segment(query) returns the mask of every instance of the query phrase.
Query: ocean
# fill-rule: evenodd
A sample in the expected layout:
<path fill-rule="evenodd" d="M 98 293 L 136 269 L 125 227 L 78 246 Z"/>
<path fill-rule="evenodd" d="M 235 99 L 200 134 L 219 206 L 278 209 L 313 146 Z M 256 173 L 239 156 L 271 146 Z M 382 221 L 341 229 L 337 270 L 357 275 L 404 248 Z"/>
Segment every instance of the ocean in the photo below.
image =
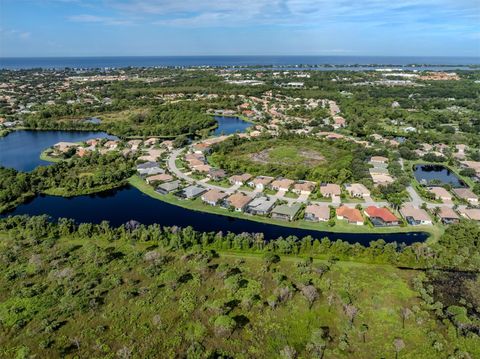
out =
<path fill-rule="evenodd" d="M 49 69 L 76 68 L 80 69 L 93 68 L 157 67 L 197 67 L 201 66 L 220 67 L 232 67 L 253 66 L 279 68 L 300 68 L 318 65 L 318 70 L 350 69 L 355 70 L 372 69 L 371 65 L 386 66 L 396 66 L 410 69 L 429 70 L 468 69 L 470 65 L 480 65 L 480 57 L 417 57 L 407 56 L 403 57 L 359 56 L 127 56 L 117 56 L 115 57 L 36 57 L 22 58 L 6 57 L 0 58 L 0 68 L 13 70 L 39 68 Z"/>

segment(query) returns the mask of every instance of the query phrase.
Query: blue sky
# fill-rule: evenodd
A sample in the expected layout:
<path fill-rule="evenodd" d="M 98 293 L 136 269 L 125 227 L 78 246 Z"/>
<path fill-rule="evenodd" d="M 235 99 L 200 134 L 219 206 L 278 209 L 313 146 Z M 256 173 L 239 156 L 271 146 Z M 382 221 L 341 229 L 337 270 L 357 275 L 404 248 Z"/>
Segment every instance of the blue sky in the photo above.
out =
<path fill-rule="evenodd" d="M 0 0 L 0 56 L 82 56 L 185 55 L 329 55 L 480 56 L 480 0 L 249 0 L 4 0 Z"/>

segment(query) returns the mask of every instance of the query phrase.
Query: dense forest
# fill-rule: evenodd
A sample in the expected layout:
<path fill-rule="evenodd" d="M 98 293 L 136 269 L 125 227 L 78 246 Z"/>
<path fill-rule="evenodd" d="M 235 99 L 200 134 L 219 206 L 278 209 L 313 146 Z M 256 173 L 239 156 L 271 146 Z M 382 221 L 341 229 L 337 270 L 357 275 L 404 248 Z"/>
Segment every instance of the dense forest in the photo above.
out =
<path fill-rule="evenodd" d="M 366 247 L 339 241 L 288 238 L 265 242 L 260 235 L 215 233 L 198 233 L 189 228 L 144 226 L 132 221 L 114 229 L 106 223 L 77 225 L 67 218 L 52 223 L 45 217 L 21 217 L 0 219 L 0 355 L 4 357 L 104 357 L 143 358 L 147 357 L 226 358 L 336 358 L 369 357 L 430 358 L 442 356 L 453 358 L 473 358 L 479 356 L 480 330 L 478 284 L 480 228 L 468 222 L 452 226 L 437 244 L 430 246 L 419 243 L 408 247 L 377 241 Z M 452 271 L 453 267 L 474 270 L 469 272 Z"/>

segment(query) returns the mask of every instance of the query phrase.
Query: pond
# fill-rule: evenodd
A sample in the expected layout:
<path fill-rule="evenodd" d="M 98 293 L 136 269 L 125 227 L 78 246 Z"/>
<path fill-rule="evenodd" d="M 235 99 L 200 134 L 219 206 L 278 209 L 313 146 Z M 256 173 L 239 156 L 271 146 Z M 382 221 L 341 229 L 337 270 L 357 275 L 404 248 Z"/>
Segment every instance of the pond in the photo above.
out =
<path fill-rule="evenodd" d="M 247 129 L 252 126 L 252 123 L 243 120 L 238 117 L 216 116 L 214 118 L 218 123 L 218 127 L 214 130 L 213 135 L 218 136 L 223 134 L 228 135 L 233 134 L 239 132 L 243 132 Z"/>
<path fill-rule="evenodd" d="M 47 148 L 61 141 L 68 142 L 79 142 L 94 138 L 109 138 L 114 139 L 115 137 L 103 132 L 71 131 L 39 131 L 21 130 L 9 133 L 7 136 L 0 138 L 0 166 L 11 168 L 21 171 L 31 171 L 36 167 L 42 165 L 48 165 L 51 163 L 41 160 L 38 156 Z"/>
<path fill-rule="evenodd" d="M 418 164 L 413 166 L 414 175 L 416 179 L 420 184 L 425 185 L 433 184 L 444 185 L 450 185 L 455 188 L 466 187 L 466 184 L 453 172 L 448 168 L 442 165 L 430 164 Z"/>
<path fill-rule="evenodd" d="M 262 223 L 202 212 L 194 211 L 180 207 L 149 197 L 133 187 L 128 186 L 121 189 L 109 191 L 100 194 L 70 198 L 50 196 L 39 196 L 29 202 L 19 206 L 8 215 L 39 215 L 46 214 L 55 219 L 62 217 L 75 219 L 78 223 L 86 222 L 99 223 L 105 219 L 115 226 L 123 224 L 132 219 L 147 225 L 155 223 L 165 226 L 171 226 L 175 225 L 181 227 L 192 226 L 195 230 L 208 232 L 217 231 L 240 233 L 246 232 L 253 233 L 263 233 L 267 240 L 293 235 L 300 238 L 310 235 L 315 238 L 322 238 L 327 237 L 331 240 L 341 239 L 353 243 L 357 242 L 366 245 L 371 241 L 382 238 L 387 242 L 410 243 L 426 241 L 428 233 L 361 234 L 335 233 L 314 231 Z"/>

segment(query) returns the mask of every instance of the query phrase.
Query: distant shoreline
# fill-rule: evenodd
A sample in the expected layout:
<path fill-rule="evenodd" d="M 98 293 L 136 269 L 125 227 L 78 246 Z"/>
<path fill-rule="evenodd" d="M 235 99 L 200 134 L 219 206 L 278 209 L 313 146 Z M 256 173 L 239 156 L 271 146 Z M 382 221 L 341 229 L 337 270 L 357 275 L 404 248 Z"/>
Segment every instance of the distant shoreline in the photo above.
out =
<path fill-rule="evenodd" d="M 177 68 L 212 67 L 217 68 L 268 68 L 272 69 L 279 68 L 306 69 L 356 69 L 394 67 L 412 69 L 427 69 L 435 70 L 480 68 L 480 57 L 451 56 L 350 56 L 290 55 L 271 56 L 265 55 L 254 56 L 246 55 L 238 56 L 104 56 L 52 57 L 0 57 L 0 69 L 15 70 L 40 68 L 47 69 L 63 69 L 68 68 L 85 69 L 108 68 L 144 67 Z"/>

